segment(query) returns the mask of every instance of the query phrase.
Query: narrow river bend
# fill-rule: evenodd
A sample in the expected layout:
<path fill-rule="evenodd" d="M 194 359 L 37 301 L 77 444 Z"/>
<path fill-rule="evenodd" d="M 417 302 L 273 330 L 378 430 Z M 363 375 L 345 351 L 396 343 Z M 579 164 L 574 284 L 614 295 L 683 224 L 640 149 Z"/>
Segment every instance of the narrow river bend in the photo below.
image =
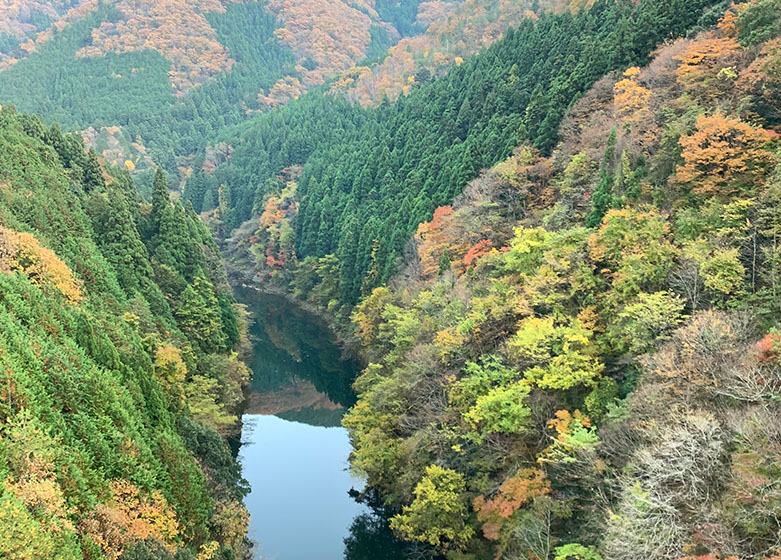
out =
<path fill-rule="evenodd" d="M 392 536 L 385 521 L 349 495 L 351 488 L 361 489 L 364 481 L 351 477 L 347 467 L 350 446 L 347 434 L 340 424 L 342 416 L 356 399 L 350 387 L 361 366 L 355 360 L 344 360 L 336 341 L 323 322 L 281 297 L 238 287 L 235 291 L 238 300 L 246 305 L 255 318 L 251 331 L 254 347 L 252 363 L 253 379 L 245 413 L 239 458 L 251 491 L 245 501 L 251 515 L 250 538 L 258 544 L 255 560 L 375 560 L 403 558 L 402 546 Z"/>

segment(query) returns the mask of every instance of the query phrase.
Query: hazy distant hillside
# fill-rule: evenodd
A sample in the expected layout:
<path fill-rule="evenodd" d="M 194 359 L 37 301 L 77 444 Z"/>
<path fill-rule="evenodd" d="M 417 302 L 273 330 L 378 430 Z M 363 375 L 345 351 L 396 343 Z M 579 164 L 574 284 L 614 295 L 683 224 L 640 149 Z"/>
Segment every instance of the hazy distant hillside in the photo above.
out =
<path fill-rule="evenodd" d="M 100 135 L 115 138 L 115 144 L 144 146 L 150 153 L 106 151 L 108 159 L 135 168 L 148 155 L 172 172 L 187 173 L 187 158 L 220 128 L 242 121 L 250 113 L 283 104 L 366 59 L 379 56 L 403 36 L 424 30 L 416 21 L 419 1 L 389 2 L 385 1 L 345 2 L 304 1 L 236 2 L 228 0 L 199 0 L 195 2 L 129 0 L 47 3 L 24 1 L 0 5 L 0 103 L 13 103 L 19 108 L 55 120 L 69 130 L 97 127 Z M 101 127 L 121 126 L 121 132 L 100 132 Z"/>
<path fill-rule="evenodd" d="M 508 28 L 545 11 L 575 11 L 589 2 L 478 0 L 426 1 L 363 0 L 359 2 L 312 0 L 270 0 L 266 2 L 242 2 L 230 0 L 163 1 L 128 0 L 44 3 L 30 0 L 0 6 L 0 101 L 57 121 L 67 130 L 93 129 L 86 136 L 110 162 L 127 166 L 131 171 L 151 173 L 150 162 L 159 163 L 176 176 L 186 177 L 192 170 L 192 156 L 221 130 L 243 121 L 253 113 L 276 108 L 337 77 L 333 89 L 364 105 L 378 103 L 386 96 L 392 100 L 501 38 Z"/>
<path fill-rule="evenodd" d="M 96 7 L 96 2 L 92 0 L 62 0 L 58 1 L 26 0 L 17 2 L 9 1 L 0 3 L 0 70 L 13 64 L 33 50 L 38 42 L 43 42 L 52 35 L 53 29 L 60 29 L 70 21 L 77 19 L 80 15 Z"/>
<path fill-rule="evenodd" d="M 559 0 L 465 0 L 461 2 L 432 1 L 421 3 L 416 22 L 426 31 L 401 40 L 373 64 L 358 66 L 342 77 L 334 86 L 335 91 L 343 90 L 348 98 L 364 105 L 380 103 L 385 96 L 394 101 L 400 94 L 407 94 L 415 84 L 429 79 L 431 75 L 443 74 L 452 64 L 461 64 L 465 58 L 487 47 L 502 37 L 509 27 L 518 25 L 525 18 L 536 20 L 543 11 L 559 12 L 568 11 L 575 12 L 592 4 L 594 0 L 574 0 L 570 2 Z"/>

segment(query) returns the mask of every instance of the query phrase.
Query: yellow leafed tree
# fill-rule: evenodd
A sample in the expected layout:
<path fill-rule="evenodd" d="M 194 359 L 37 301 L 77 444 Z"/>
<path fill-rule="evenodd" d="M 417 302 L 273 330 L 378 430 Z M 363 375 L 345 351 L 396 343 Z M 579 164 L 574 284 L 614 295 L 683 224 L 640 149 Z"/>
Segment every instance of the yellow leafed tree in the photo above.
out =
<path fill-rule="evenodd" d="M 0 272 L 9 273 L 18 271 L 26 275 L 33 284 L 43 287 L 50 286 L 54 288 L 72 303 L 77 303 L 83 299 L 80 280 L 76 279 L 66 264 L 51 250 L 42 246 L 34 236 L 28 233 L 14 231 L 0 226 Z"/>

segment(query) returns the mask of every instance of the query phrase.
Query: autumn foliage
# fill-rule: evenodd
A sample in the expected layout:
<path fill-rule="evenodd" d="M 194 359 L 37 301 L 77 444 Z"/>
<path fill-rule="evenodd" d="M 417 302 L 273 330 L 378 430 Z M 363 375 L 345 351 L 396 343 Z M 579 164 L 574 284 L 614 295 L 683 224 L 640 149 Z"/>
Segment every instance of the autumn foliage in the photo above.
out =
<path fill-rule="evenodd" d="M 756 344 L 756 348 L 759 354 L 760 361 L 766 363 L 774 363 L 778 364 L 781 359 L 781 336 L 774 333 L 769 333 Z"/>
<path fill-rule="evenodd" d="M 180 95 L 188 89 L 201 84 L 218 72 L 229 71 L 234 61 L 230 59 L 227 49 L 218 42 L 216 32 L 203 14 L 211 12 L 224 12 L 225 6 L 218 0 L 198 0 L 194 2 L 184 2 L 180 0 L 149 1 L 145 0 L 122 0 L 115 5 L 124 17 L 116 22 L 105 22 L 92 32 L 92 44 L 80 50 L 78 56 L 101 56 L 111 52 L 118 53 L 148 49 L 155 50 L 171 61 L 170 81 Z"/>
<path fill-rule="evenodd" d="M 52 251 L 42 246 L 32 234 L 21 232 L 16 232 L 0 226 L 0 272 L 7 273 L 17 271 L 22 273 L 28 277 L 32 283 L 44 288 L 51 287 L 58 291 L 71 303 L 76 303 L 82 300 L 81 283 L 73 274 L 64 262 Z"/>
<path fill-rule="evenodd" d="M 624 73 L 624 78 L 616 83 L 614 87 L 615 94 L 614 99 L 615 108 L 617 115 L 623 122 L 638 124 L 653 118 L 649 107 L 649 103 L 652 93 L 648 88 L 644 87 L 638 83 L 637 79 L 640 73 L 640 69 L 636 67 L 632 67 Z"/>
<path fill-rule="evenodd" d="M 415 237 L 418 242 L 418 255 L 421 263 L 423 276 L 429 278 L 436 276 L 440 263 L 441 257 L 444 251 L 450 250 L 453 239 L 448 233 L 451 227 L 453 210 L 452 206 L 441 206 L 435 210 L 431 221 L 420 224 Z M 457 271 L 461 264 L 457 262 Z"/>
<path fill-rule="evenodd" d="M 92 515 L 82 522 L 84 531 L 99 545 L 106 556 L 111 559 L 118 558 L 127 546 L 135 542 L 153 539 L 165 544 L 170 553 L 177 550 L 175 542 L 179 534 L 179 528 L 175 513 L 162 495 L 158 491 L 147 495 L 127 480 L 120 479 L 111 482 L 111 498 L 109 502 L 97 505 Z"/>
<path fill-rule="evenodd" d="M 463 261 L 466 268 L 473 266 L 478 259 L 482 256 L 489 254 L 493 248 L 493 246 L 490 240 L 481 240 L 469 249 L 469 250 L 464 257 Z"/>
<path fill-rule="evenodd" d="M 34 51 L 52 37 L 55 31 L 60 31 L 68 24 L 84 18 L 86 14 L 98 7 L 98 0 L 60 0 L 50 1 L 27 0 L 23 1 L 12 1 L 0 3 L 0 34 L 6 34 L 14 37 L 20 41 L 18 56 L 24 57 Z M 53 22 L 52 26 L 45 29 L 39 29 L 31 17 L 33 13 L 41 14 Z M 0 71 L 16 63 L 20 60 L 0 52 Z"/>
<path fill-rule="evenodd" d="M 537 498 L 550 492 L 550 483 L 546 478 L 544 472 L 538 469 L 529 468 L 520 470 L 503 482 L 494 496 L 487 500 L 482 496 L 476 497 L 473 502 L 473 508 L 477 514 L 478 521 L 482 523 L 482 530 L 485 537 L 490 540 L 498 540 L 503 526 L 507 519 L 511 516 L 521 507 Z"/>
<path fill-rule="evenodd" d="M 381 62 L 370 67 L 359 67 L 344 76 L 334 87 L 343 88 L 348 98 L 366 105 L 379 103 L 385 95 L 392 100 L 403 94 L 407 94 L 417 81 L 415 77 L 419 70 L 425 69 L 432 75 L 440 74 L 453 65 L 459 65 L 468 56 L 500 39 L 508 28 L 519 23 L 526 18 L 536 18 L 528 2 L 513 2 L 506 0 L 467 0 L 460 3 L 435 0 L 421 3 L 417 20 L 428 27 L 425 32 L 411 37 L 405 37 L 389 49 L 387 55 Z"/>
<path fill-rule="evenodd" d="M 398 39 L 398 31 L 379 17 L 372 0 L 363 0 L 359 2 L 349 2 L 342 0 L 309 0 L 305 2 L 289 0 L 273 0 L 268 3 L 268 9 L 282 21 L 282 26 L 273 33 L 278 41 L 292 50 L 297 59 L 296 71 L 298 76 L 287 76 L 278 80 L 268 91 L 261 91 L 258 98 L 262 107 L 275 107 L 297 98 L 308 89 L 323 84 L 326 80 L 351 69 L 359 62 L 366 58 L 372 39 L 370 27 L 381 28 L 390 38 Z M 353 79 L 347 78 L 349 84 Z"/>
<path fill-rule="evenodd" d="M 740 54 L 740 47 L 737 41 L 731 37 L 718 36 L 712 34 L 704 38 L 693 42 L 680 58 L 680 65 L 677 71 L 677 79 L 686 91 L 704 101 L 712 101 L 728 92 L 732 87 L 737 74 L 734 67 Z"/>
<path fill-rule="evenodd" d="M 768 149 L 768 143 L 776 136 L 770 131 L 755 128 L 743 122 L 719 113 L 709 116 L 700 116 L 697 121 L 695 132 L 680 139 L 684 164 L 679 167 L 675 176 L 671 179 L 673 183 L 683 186 L 696 196 L 725 198 L 744 191 L 751 192 L 762 183 L 768 171 L 775 162 L 773 155 Z"/>
<path fill-rule="evenodd" d="M 371 66 L 359 66 L 346 73 L 334 85 L 335 89 L 343 90 L 347 97 L 366 106 L 377 104 L 385 97 L 392 100 L 409 93 L 416 83 L 421 69 L 433 76 L 441 74 L 454 65 L 458 66 L 469 56 L 486 48 L 503 37 L 506 31 L 527 19 L 538 20 L 538 14 L 532 9 L 536 3 L 538 12 L 546 11 L 558 13 L 568 11 L 575 12 L 592 4 L 594 0 L 544 0 L 539 2 L 502 0 L 465 0 L 461 2 L 451 2 L 440 0 L 430 0 L 420 3 L 417 20 L 420 25 L 426 26 L 425 31 L 417 35 L 403 38 L 395 45 L 388 49 L 387 55 L 379 62 Z"/>

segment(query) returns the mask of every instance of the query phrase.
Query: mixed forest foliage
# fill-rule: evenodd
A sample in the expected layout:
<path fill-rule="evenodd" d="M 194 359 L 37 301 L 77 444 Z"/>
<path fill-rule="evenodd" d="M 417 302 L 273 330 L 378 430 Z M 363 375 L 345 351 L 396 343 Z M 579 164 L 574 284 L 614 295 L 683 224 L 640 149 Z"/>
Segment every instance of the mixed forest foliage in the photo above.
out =
<path fill-rule="evenodd" d="M 48 127 L 40 120 L 5 105 L 0 111 L 0 332 L 0 557 L 26 560 L 127 558 L 232 559 L 244 555 L 248 515 L 241 501 L 245 491 L 238 467 L 221 435 L 237 428 L 234 412 L 249 374 L 238 353 L 246 353 L 245 321 L 231 294 L 212 236 L 190 208 L 171 202 L 163 173 L 157 173 L 153 204 L 143 204 L 126 170 L 107 171 L 78 134 L 64 135 L 56 125 Z"/>
<path fill-rule="evenodd" d="M 528 143 L 474 181 L 452 205 L 439 207 L 431 220 L 419 226 L 404 267 L 387 286 L 377 288 L 356 307 L 352 320 L 371 362 L 354 384 L 360 398 L 344 421 L 355 447 L 351 465 L 395 512 L 390 525 L 399 536 L 449 558 L 558 559 L 658 559 L 777 558 L 781 551 L 781 533 L 777 521 L 781 503 L 780 443 L 781 343 L 780 245 L 781 164 L 779 158 L 779 26 L 781 8 L 777 0 L 758 0 L 731 6 L 713 28 L 663 46 L 648 64 L 604 77 L 570 108 L 560 127 L 561 140 L 548 155 Z"/>
<path fill-rule="evenodd" d="M 67 130 L 121 126 L 122 137 L 147 149 L 152 160 L 176 177 L 187 174 L 193 162 L 190 158 L 227 126 L 244 121 L 253 112 L 267 110 L 295 98 L 370 56 L 378 56 L 404 35 L 419 29 L 415 25 L 418 1 L 349 3 L 345 2 L 236 2 L 224 0 L 145 2 L 133 0 L 48 3 L 45 7 L 26 0 L 1 6 L 0 15 L 7 16 L 0 29 L 0 71 L 0 103 L 12 102 L 19 108 L 58 122 Z M 134 167 L 139 161 L 128 157 Z"/>
<path fill-rule="evenodd" d="M 5 104 L 0 113 L 0 440 L 0 558 L 233 559 L 246 553 L 247 513 L 240 501 L 246 488 L 221 436 L 236 430 L 235 410 L 247 378 L 247 320 L 232 298 L 214 236 L 225 242 L 234 266 L 323 310 L 356 336 L 368 364 L 353 385 L 358 400 L 344 420 L 353 442 L 352 469 L 368 481 L 365 498 L 391 517 L 389 528 L 419 555 L 457 559 L 776 560 L 781 554 L 781 429 L 781 163 L 781 5 L 778 0 L 505 1 L 198 2 L 199 10 L 168 0 L 145 12 L 136 1 L 115 3 L 59 2 L 1 6 L 10 23 L 0 30 L 0 99 L 59 122 L 48 125 Z M 108 168 L 77 134 L 63 134 L 60 128 L 82 129 L 121 166 Z M 147 169 L 146 203 L 130 176 L 132 170 Z M 166 175 L 188 179 L 173 202 Z"/>
<path fill-rule="evenodd" d="M 120 18 L 121 12 L 114 6 L 103 4 L 85 18 L 66 27 L 21 62 L 2 72 L 0 83 L 0 99 L 11 101 L 21 109 L 56 119 L 65 129 L 84 129 L 90 126 L 121 126 L 126 137 L 145 146 L 154 160 L 173 173 L 177 170 L 177 157 L 193 153 L 222 126 L 242 121 L 247 103 L 254 107 L 259 87 L 271 87 L 278 78 L 293 70 L 294 58 L 273 39 L 273 32 L 279 23 L 259 4 L 231 4 L 224 13 L 207 14 L 220 40 L 229 51 L 234 61 L 230 72 L 220 73 L 211 81 L 178 100 L 169 83 L 170 62 L 155 50 L 133 50 L 129 47 L 118 53 L 112 51 L 104 56 L 76 56 L 85 43 L 89 44 L 94 30 Z M 255 37 L 255 41 L 247 42 L 246 36 Z"/>
<path fill-rule="evenodd" d="M 371 65 L 362 64 L 345 73 L 332 85 L 335 91 L 342 90 L 347 97 L 364 105 L 379 104 L 386 98 L 394 100 L 401 94 L 407 95 L 416 83 L 428 81 L 432 75 L 444 74 L 453 64 L 461 64 L 465 58 L 486 48 L 502 37 L 508 28 L 516 26 L 526 18 L 535 20 L 541 12 L 575 12 L 590 5 L 594 0 L 561 1 L 557 0 L 516 1 L 502 0 L 466 0 L 460 3 L 435 0 L 421 4 L 418 15 L 418 23 L 426 26 L 424 32 L 403 38 L 389 48 L 377 61 L 370 59 Z"/>
<path fill-rule="evenodd" d="M 661 41 L 681 35 L 700 21 L 704 10 L 715 2 L 639 2 L 604 0 L 577 14 L 544 15 L 536 22 L 528 18 L 491 47 L 454 68 L 443 77 L 419 85 L 395 103 L 367 110 L 330 95 L 309 95 L 247 123 L 231 143 L 235 147 L 228 160 L 210 175 L 196 173 L 188 182 L 183 196 L 199 211 L 216 209 L 224 234 L 267 209 L 272 198 L 285 200 L 280 170 L 295 165 L 303 165 L 296 192 L 295 219 L 286 228 L 283 253 L 293 246 L 295 259 L 275 257 L 270 270 L 285 284 L 296 283 L 304 294 L 314 289 L 320 275 L 330 277 L 317 291 L 329 293 L 324 306 L 352 305 L 391 277 L 407 241 L 420 223 L 429 219 L 434 209 L 451 201 L 481 170 L 507 158 L 519 143 L 526 142 L 547 154 L 556 143 L 558 127 L 569 106 L 605 73 L 648 61 L 649 52 Z M 269 257 L 268 246 L 254 249 L 263 264 Z M 273 271 L 277 262 L 288 261 L 283 271 Z M 256 239 L 263 240 L 265 225 Z"/>

